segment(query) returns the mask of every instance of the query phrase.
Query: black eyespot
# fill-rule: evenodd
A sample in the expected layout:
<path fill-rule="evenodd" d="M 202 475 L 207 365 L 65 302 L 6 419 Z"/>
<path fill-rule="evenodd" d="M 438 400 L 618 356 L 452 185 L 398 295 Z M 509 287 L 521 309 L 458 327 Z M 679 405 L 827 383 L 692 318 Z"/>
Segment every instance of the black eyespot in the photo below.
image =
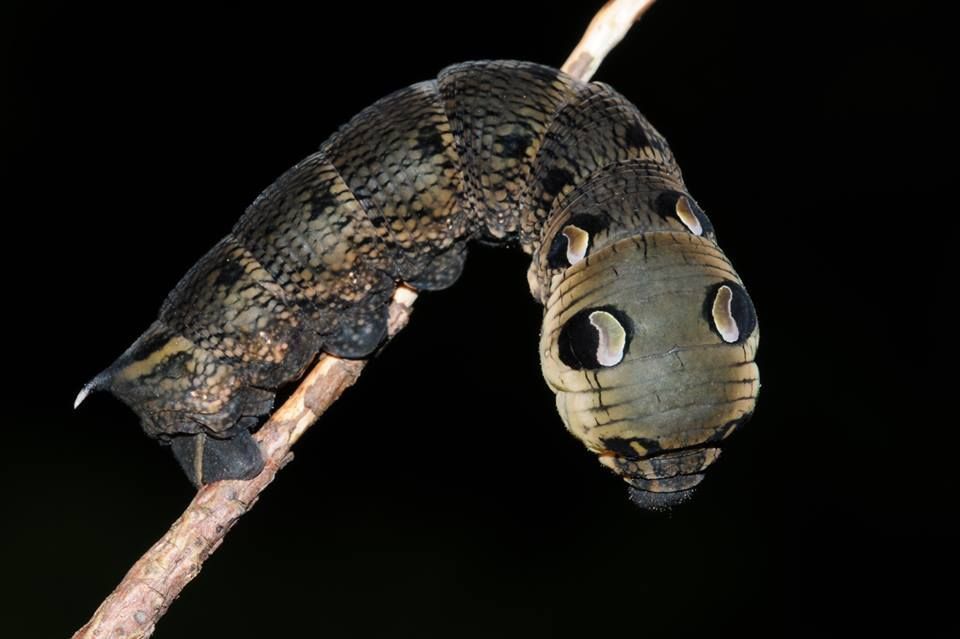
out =
<path fill-rule="evenodd" d="M 727 343 L 735 344 L 742 343 L 751 336 L 757 325 L 756 311 L 751 299 L 744 288 L 738 283 L 726 280 L 708 288 L 705 299 L 703 310 L 704 317 L 713 330 Z"/>
<path fill-rule="evenodd" d="M 657 196 L 655 203 L 655 210 L 662 218 L 678 220 L 693 233 L 689 219 L 683 219 L 682 214 L 678 214 L 678 202 L 685 197 L 685 202 L 680 205 L 680 210 L 689 210 L 699 224 L 699 234 L 715 240 L 715 233 L 712 224 L 707 216 L 691 196 L 684 193 L 673 191 L 666 191 Z"/>
<path fill-rule="evenodd" d="M 600 352 L 600 331 L 590 316 L 597 312 L 608 314 L 622 327 L 624 333 L 621 359 L 629 350 L 633 332 L 632 324 L 626 314 L 613 306 L 601 306 L 582 310 L 569 319 L 564 325 L 558 337 L 558 353 L 561 361 L 570 368 L 576 370 L 594 370 L 614 365 L 619 362 L 602 362 L 603 356 Z"/>
<path fill-rule="evenodd" d="M 584 256 L 589 255 L 593 237 L 606 226 L 606 221 L 596 216 L 584 214 L 578 214 L 571 217 L 563 226 L 559 227 L 551 242 L 547 256 L 548 266 L 552 269 L 566 268 L 571 265 L 567 256 L 568 238 L 563 230 L 571 225 L 587 233 L 590 239 Z"/>

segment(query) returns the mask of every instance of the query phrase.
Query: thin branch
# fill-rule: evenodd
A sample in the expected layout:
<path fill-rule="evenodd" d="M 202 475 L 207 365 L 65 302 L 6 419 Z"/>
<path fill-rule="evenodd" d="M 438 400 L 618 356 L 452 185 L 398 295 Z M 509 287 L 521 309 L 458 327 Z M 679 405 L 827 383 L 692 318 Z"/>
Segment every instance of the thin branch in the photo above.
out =
<path fill-rule="evenodd" d="M 589 25 L 584 35 L 562 67 L 563 71 L 577 78 L 585 81 L 591 79 L 606 56 L 622 39 L 631 27 L 656 0 L 610 0 L 597 13 Z"/>
<path fill-rule="evenodd" d="M 156 624 L 182 590 L 199 572 L 203 563 L 221 544 L 226 534 L 238 519 L 250 509 L 281 468 L 292 459 L 291 446 L 360 376 L 366 362 L 323 355 L 293 394 L 254 435 L 261 448 L 265 462 L 265 469 L 252 480 L 219 481 L 201 488 L 184 512 L 171 527 L 132 567 L 118 586 L 102 603 L 89 622 L 74 634 L 74 639 L 87 639 L 113 637 L 144 638 L 152 634 Z M 581 80 L 589 80 L 606 54 L 618 43 L 634 21 L 654 0 L 611 0 L 597 15 L 563 69 Z M 407 324 L 417 293 L 409 288 L 400 286 L 394 295 L 390 308 L 388 334 L 391 338 Z"/>

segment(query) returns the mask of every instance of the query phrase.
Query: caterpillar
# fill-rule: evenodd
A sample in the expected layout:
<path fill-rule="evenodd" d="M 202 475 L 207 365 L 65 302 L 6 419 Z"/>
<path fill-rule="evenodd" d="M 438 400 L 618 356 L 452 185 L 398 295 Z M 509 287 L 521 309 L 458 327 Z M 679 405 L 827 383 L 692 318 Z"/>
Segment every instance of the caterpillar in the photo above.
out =
<path fill-rule="evenodd" d="M 531 293 L 545 308 L 539 345 L 542 371 L 566 428 L 627 483 L 630 500 L 646 509 L 666 508 L 687 499 L 720 453 L 720 443 L 753 413 L 759 389 L 757 316 L 743 283 L 718 245 L 711 221 L 689 193 L 667 143 L 630 102 L 605 83 L 578 81 L 555 69 L 528 62 L 482 61 L 450 65 L 433 80 L 402 88 L 359 113 L 312 153 L 264 190 L 225 236 L 187 272 L 162 304 L 157 320 L 111 365 L 82 388 L 76 406 L 93 390 L 109 390 L 138 414 L 145 433 L 168 445 L 193 484 L 256 476 L 264 464 L 251 433 L 272 409 L 278 388 L 302 376 L 321 351 L 345 358 L 369 358 L 385 341 L 390 297 L 401 283 L 423 292 L 445 289 L 458 280 L 471 240 L 517 246 L 532 257 L 527 276 Z"/>

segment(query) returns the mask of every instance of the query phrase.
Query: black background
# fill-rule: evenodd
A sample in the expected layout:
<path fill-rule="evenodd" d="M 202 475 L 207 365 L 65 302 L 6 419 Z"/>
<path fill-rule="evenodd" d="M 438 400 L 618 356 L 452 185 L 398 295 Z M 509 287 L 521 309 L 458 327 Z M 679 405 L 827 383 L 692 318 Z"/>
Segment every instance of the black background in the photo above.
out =
<path fill-rule="evenodd" d="M 948 636 L 956 574 L 955 485 L 955 311 L 956 206 L 948 176 L 957 168 L 945 126 L 948 71 L 946 19 L 913 2 L 761 3 L 660 1 L 607 60 L 597 76 L 631 98 L 670 141 L 688 182 L 755 300 L 761 323 L 761 397 L 756 417 L 735 437 L 693 501 L 666 515 L 641 512 L 627 503 L 624 486 L 564 431 L 539 371 L 536 346 L 541 312 L 526 292 L 524 255 L 478 247 L 454 289 L 421 297 L 409 327 L 368 368 L 361 380 L 296 447 L 296 456 L 161 621 L 156 637 L 254 636 L 297 633 L 324 637 L 661 636 L 857 634 L 871 628 L 898 628 L 913 636 Z M 93 395 L 77 413 L 70 409 L 77 390 L 150 324 L 163 297 L 192 263 L 228 229 L 258 192 L 361 108 L 394 89 L 434 76 L 444 65 L 468 59 L 519 58 L 560 66 L 599 3 L 514 2 L 279 5 L 97 8 L 46 2 L 5 5 L 3 21 L 4 248 L 3 587 L 4 635 L 62 638 L 81 625 L 134 561 L 180 513 L 193 493 L 169 453 L 142 435 L 134 415 L 108 395 Z"/>

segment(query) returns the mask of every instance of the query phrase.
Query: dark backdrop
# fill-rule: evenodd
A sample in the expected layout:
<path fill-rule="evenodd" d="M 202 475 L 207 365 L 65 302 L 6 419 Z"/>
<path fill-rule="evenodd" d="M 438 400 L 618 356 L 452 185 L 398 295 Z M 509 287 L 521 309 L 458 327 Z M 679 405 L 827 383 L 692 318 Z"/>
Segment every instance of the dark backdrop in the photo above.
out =
<path fill-rule="evenodd" d="M 606 61 L 597 76 L 632 99 L 671 142 L 692 191 L 716 223 L 722 245 L 748 284 L 761 318 L 761 396 L 755 419 L 736 436 L 694 500 L 667 515 L 641 512 L 627 503 L 624 486 L 564 431 L 539 371 L 536 346 L 541 312 L 526 292 L 524 256 L 479 247 L 453 290 L 421 297 L 410 325 L 296 448 L 296 456 L 162 620 L 156 637 L 255 636 L 298 633 L 324 637 L 663 636 L 845 634 L 898 625 L 920 636 L 946 635 L 949 585 L 956 573 L 952 447 L 955 332 L 953 247 L 958 220 L 948 178 L 956 166 L 944 132 L 948 37 L 944 19 L 911 2 L 822 4 L 661 1 Z M 168 452 L 143 436 L 133 414 L 108 395 L 96 395 L 72 412 L 74 394 L 149 324 L 166 292 L 274 177 L 316 148 L 341 122 L 382 95 L 465 59 L 516 58 L 561 65 L 599 3 L 484 2 L 472 3 L 310 3 L 309 7 L 209 5 L 103 8 L 45 2 L 6 4 L 1 22 L 4 72 L 5 395 L 3 465 L 4 635 L 61 638 L 80 626 L 133 562 L 182 510 L 193 492 Z"/>

